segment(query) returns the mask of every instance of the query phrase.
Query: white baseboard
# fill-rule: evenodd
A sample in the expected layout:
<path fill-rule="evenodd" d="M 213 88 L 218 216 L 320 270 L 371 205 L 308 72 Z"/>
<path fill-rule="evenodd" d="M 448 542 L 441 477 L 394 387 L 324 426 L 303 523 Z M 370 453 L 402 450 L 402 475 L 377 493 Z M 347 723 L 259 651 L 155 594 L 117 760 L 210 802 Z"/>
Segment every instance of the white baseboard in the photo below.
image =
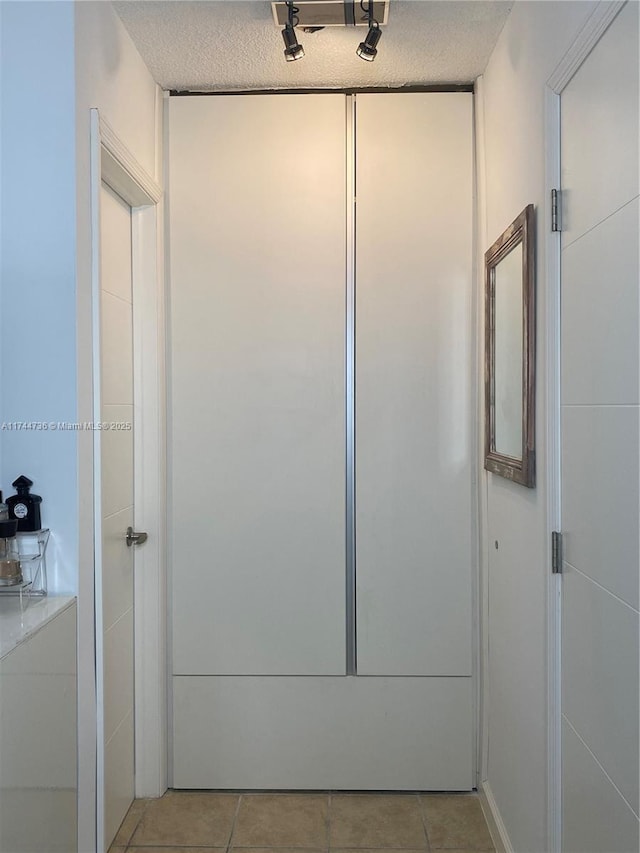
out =
<path fill-rule="evenodd" d="M 497 853 L 514 853 L 513 847 L 510 840 L 503 820 L 490 787 L 489 783 L 486 781 L 481 783 L 478 789 L 479 800 Z"/>

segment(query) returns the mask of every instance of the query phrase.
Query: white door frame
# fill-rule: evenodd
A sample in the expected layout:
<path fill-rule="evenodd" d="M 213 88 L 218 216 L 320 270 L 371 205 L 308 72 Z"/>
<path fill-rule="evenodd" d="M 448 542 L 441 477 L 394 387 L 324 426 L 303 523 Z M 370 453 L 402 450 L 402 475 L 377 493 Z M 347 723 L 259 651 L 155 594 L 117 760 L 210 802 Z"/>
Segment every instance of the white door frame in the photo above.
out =
<path fill-rule="evenodd" d="M 91 168 L 93 379 L 93 423 L 101 421 L 100 356 L 100 188 L 103 181 L 131 206 L 132 242 L 134 410 L 137 425 L 134 434 L 135 528 L 149 532 L 149 540 L 136 554 L 134 584 L 135 682 L 135 794 L 139 797 L 160 797 L 167 788 L 167 733 L 165 511 L 166 475 L 165 430 L 165 379 L 162 190 L 146 172 L 96 108 L 91 110 Z M 101 440 L 100 430 L 93 431 L 96 689 L 97 699 L 97 762 L 96 799 L 97 849 L 101 852 L 104 842 L 103 692 L 102 666 L 102 590 Z"/>
<path fill-rule="evenodd" d="M 548 850 L 552 853 L 560 853 L 562 841 L 561 714 L 561 637 L 562 575 L 551 573 L 551 531 L 561 531 L 561 471 L 560 394 L 561 342 L 560 337 L 561 257 L 560 232 L 551 232 L 551 190 L 561 188 L 561 153 L 560 98 L 563 91 L 627 0 L 601 0 L 547 81 L 545 92 L 545 186 L 547 202 L 542 219 L 546 261 L 547 297 L 544 309 L 546 341 L 541 342 L 546 348 L 545 404 L 546 408 L 546 439 L 548 451 L 548 473 L 546 494 L 547 512 L 546 524 L 548 595 L 547 645 L 548 651 L 548 725 L 547 738 L 548 760 L 548 797 L 547 814 Z"/>

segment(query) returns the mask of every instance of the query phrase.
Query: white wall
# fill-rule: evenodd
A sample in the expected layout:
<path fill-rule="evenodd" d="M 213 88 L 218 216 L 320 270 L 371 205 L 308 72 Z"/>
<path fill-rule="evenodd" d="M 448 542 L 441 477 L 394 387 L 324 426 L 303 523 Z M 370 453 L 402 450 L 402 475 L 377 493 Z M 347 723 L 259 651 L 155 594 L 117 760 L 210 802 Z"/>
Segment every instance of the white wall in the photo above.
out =
<path fill-rule="evenodd" d="M 547 235 L 543 231 L 544 205 L 549 204 L 545 187 L 545 133 L 544 110 L 545 83 L 597 4 L 593 2 L 516 2 L 489 61 L 481 83 L 482 101 L 477 112 L 485 118 L 479 124 L 480 168 L 485 170 L 480 176 L 481 248 L 486 249 L 529 202 L 537 207 L 537 324 L 537 489 L 529 490 L 483 471 L 481 487 L 484 530 L 483 564 L 484 588 L 488 595 L 485 643 L 490 653 L 485 665 L 488 746 L 483 772 L 515 851 L 549 851 L 547 816 L 547 587 L 550 568 L 546 525 L 547 451 L 545 444 L 545 325 L 547 289 L 545 261 Z"/>
<path fill-rule="evenodd" d="M 0 422 L 75 422 L 77 411 L 76 364 L 75 151 L 73 5 L 67 2 L 1 2 L 2 35 L 0 44 L 2 149 L 0 182 L 2 211 L 0 285 Z M 34 481 L 34 492 L 43 496 L 42 521 L 53 530 L 48 562 L 49 588 L 62 593 L 75 592 L 78 555 L 78 532 L 77 432 L 33 429 L 0 430 L 0 486 L 6 495 L 14 493 L 10 483 L 23 472 Z"/>

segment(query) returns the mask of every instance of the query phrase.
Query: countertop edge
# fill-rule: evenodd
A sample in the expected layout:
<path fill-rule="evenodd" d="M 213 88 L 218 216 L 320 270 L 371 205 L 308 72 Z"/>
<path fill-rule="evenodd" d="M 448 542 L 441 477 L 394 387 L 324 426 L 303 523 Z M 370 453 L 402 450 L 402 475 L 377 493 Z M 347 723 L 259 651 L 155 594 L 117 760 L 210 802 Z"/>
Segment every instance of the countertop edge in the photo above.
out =
<path fill-rule="evenodd" d="M 13 652 L 18 646 L 27 641 L 45 626 L 63 612 L 74 605 L 77 600 L 76 596 L 49 595 L 41 599 L 31 602 L 21 611 L 19 597 L 0 599 L 0 661 Z"/>

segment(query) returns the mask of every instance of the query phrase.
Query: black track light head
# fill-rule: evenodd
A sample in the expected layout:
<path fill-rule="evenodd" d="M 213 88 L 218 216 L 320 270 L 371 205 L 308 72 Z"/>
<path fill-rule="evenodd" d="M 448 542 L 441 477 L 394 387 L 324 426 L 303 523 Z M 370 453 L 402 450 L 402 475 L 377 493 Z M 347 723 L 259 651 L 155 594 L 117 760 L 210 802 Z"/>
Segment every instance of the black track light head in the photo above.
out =
<path fill-rule="evenodd" d="M 303 47 L 298 42 L 295 30 L 298 20 L 297 14 L 299 10 L 292 2 L 287 2 L 288 15 L 288 19 L 284 29 L 282 31 L 282 35 L 285 46 L 284 54 L 286 61 L 295 61 L 301 59 L 305 55 Z"/>
<path fill-rule="evenodd" d="M 366 61 L 372 61 L 376 58 L 377 52 L 377 45 L 381 37 L 381 31 L 377 23 L 373 22 L 370 26 L 365 40 L 359 44 L 356 52 L 359 57 Z"/>
<path fill-rule="evenodd" d="M 287 25 L 282 31 L 282 35 L 285 46 L 284 54 L 286 61 L 295 61 L 302 58 L 305 55 L 303 46 L 298 43 L 294 28 Z"/>
<path fill-rule="evenodd" d="M 356 53 L 362 59 L 370 62 L 376 59 L 377 53 L 377 45 L 381 37 L 381 33 L 378 22 L 375 18 L 374 11 L 374 0 L 368 0 L 366 11 L 366 19 L 368 20 L 369 28 L 367 35 L 364 41 L 359 44 Z M 365 12 L 364 0 L 360 0 L 360 7 Z"/>

